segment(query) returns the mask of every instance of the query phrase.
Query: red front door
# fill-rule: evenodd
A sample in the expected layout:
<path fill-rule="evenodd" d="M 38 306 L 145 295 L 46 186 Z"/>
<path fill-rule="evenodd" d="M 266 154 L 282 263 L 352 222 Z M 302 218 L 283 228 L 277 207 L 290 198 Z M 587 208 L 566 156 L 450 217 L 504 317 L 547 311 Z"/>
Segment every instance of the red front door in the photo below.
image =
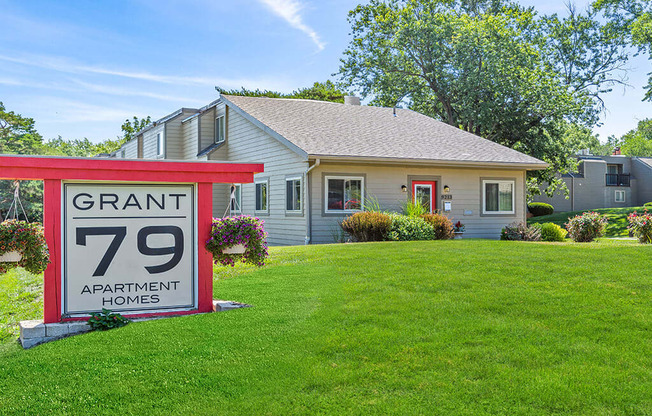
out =
<path fill-rule="evenodd" d="M 417 203 L 418 201 L 423 206 L 424 206 L 429 213 L 435 212 L 437 208 L 436 199 L 436 181 L 412 181 L 412 188 L 413 202 Z"/>

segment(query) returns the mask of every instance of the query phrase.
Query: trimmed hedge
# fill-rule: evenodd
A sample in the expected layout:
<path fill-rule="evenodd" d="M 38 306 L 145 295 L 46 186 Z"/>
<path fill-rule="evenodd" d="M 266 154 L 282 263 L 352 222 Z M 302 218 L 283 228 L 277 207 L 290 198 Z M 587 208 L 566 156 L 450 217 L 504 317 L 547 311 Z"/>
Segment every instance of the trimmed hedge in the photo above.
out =
<path fill-rule="evenodd" d="M 648 202 L 644 204 L 644 207 L 647 208 L 652 208 L 652 202 Z"/>
<path fill-rule="evenodd" d="M 541 225 L 541 241 L 552 242 L 563 242 L 568 232 L 557 224 L 552 223 L 548 222 Z"/>
<path fill-rule="evenodd" d="M 361 242 L 376 241 L 382 241 L 387 240 L 390 229 L 392 224 L 392 220 L 389 215 L 378 212 L 358 212 L 343 220 L 340 227 L 357 241 Z"/>
<path fill-rule="evenodd" d="M 433 227 L 421 217 L 413 217 L 397 214 L 390 214 L 391 220 L 391 230 L 389 234 L 389 239 L 394 241 L 435 240 L 435 233 Z"/>
<path fill-rule="evenodd" d="M 550 215 L 554 213 L 554 207 L 550 204 L 539 202 L 533 202 L 528 205 L 528 211 L 535 217 L 547 215 Z"/>

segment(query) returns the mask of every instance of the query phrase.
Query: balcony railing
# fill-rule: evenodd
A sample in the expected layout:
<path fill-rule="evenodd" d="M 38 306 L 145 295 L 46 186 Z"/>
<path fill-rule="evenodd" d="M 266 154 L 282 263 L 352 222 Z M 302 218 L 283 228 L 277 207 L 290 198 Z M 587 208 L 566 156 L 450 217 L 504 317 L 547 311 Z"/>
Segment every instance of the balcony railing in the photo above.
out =
<path fill-rule="evenodd" d="M 618 174 L 606 173 L 606 186 L 613 186 L 630 187 L 630 174 Z"/>

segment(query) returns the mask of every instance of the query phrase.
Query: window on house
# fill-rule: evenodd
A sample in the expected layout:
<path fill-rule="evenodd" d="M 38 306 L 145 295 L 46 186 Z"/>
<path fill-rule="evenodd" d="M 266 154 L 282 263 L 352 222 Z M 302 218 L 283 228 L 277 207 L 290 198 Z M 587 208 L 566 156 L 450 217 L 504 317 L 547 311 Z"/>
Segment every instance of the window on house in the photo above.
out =
<path fill-rule="evenodd" d="M 225 138 L 225 116 L 220 116 L 216 118 L 215 123 L 215 144 L 224 142 Z"/>
<path fill-rule="evenodd" d="M 158 132 L 160 133 L 157 133 L 157 156 L 164 156 L 165 148 L 164 137 L 162 132 Z"/>
<path fill-rule="evenodd" d="M 302 178 L 298 177 L 286 179 L 286 210 L 296 212 L 301 211 L 301 179 Z"/>
<path fill-rule="evenodd" d="M 326 188 L 325 193 L 327 203 L 326 208 L 327 212 L 338 212 L 362 211 L 364 204 L 364 178 L 360 177 L 325 177 Z"/>
<path fill-rule="evenodd" d="M 615 202 L 625 202 L 626 195 L 625 191 L 621 190 L 616 190 L 615 193 Z"/>
<path fill-rule="evenodd" d="M 268 191 L 268 180 L 260 181 L 255 182 L 255 211 L 268 211 L 269 194 Z"/>
<path fill-rule="evenodd" d="M 241 184 L 235 184 L 231 186 L 230 203 L 230 209 L 231 213 L 238 214 L 242 212 L 241 199 Z"/>
<path fill-rule="evenodd" d="M 490 180 L 483 180 L 483 213 L 490 214 L 514 214 L 514 181 Z"/>

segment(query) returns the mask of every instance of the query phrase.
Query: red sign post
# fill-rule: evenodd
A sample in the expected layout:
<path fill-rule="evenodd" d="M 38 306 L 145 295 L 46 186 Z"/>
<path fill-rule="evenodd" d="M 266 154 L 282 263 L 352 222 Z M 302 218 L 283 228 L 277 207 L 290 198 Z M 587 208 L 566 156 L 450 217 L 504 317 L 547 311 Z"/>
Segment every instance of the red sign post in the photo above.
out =
<path fill-rule="evenodd" d="M 212 311 L 212 257 L 204 245 L 209 236 L 212 219 L 212 183 L 251 183 L 255 173 L 264 172 L 263 164 L 212 162 L 190 162 L 80 158 L 0 156 L 0 179 L 44 180 L 44 225 L 51 262 L 44 274 L 44 320 L 45 324 L 85 318 L 92 311 L 101 309 L 124 310 L 124 315 L 133 317 L 189 314 Z M 150 280 L 137 282 L 124 281 L 107 283 L 110 270 L 121 270 L 122 275 L 136 269 L 148 276 L 154 276 Z M 105 241 L 111 243 L 104 253 L 92 252 L 90 257 L 101 257 L 100 265 L 93 263 L 88 270 L 83 267 L 85 256 L 73 250 L 93 250 Z M 159 256 L 167 261 L 157 265 L 135 264 L 133 259 L 120 261 L 116 254 L 135 252 L 148 261 Z M 164 209 L 166 205 L 178 215 L 146 215 L 132 215 L 146 209 Z M 187 299 L 174 303 L 175 289 L 183 287 L 187 281 Z M 69 206 L 86 215 L 65 213 Z M 124 246 L 119 252 L 122 242 L 133 243 L 134 249 Z M 169 305 L 164 307 L 158 302 L 166 296 Z M 162 218 L 174 225 L 156 225 Z M 155 276 L 167 276 L 165 280 L 155 280 Z M 176 279 L 180 274 L 195 274 Z M 183 233 L 183 225 L 192 231 Z M 173 189 L 186 189 L 187 193 Z"/>

